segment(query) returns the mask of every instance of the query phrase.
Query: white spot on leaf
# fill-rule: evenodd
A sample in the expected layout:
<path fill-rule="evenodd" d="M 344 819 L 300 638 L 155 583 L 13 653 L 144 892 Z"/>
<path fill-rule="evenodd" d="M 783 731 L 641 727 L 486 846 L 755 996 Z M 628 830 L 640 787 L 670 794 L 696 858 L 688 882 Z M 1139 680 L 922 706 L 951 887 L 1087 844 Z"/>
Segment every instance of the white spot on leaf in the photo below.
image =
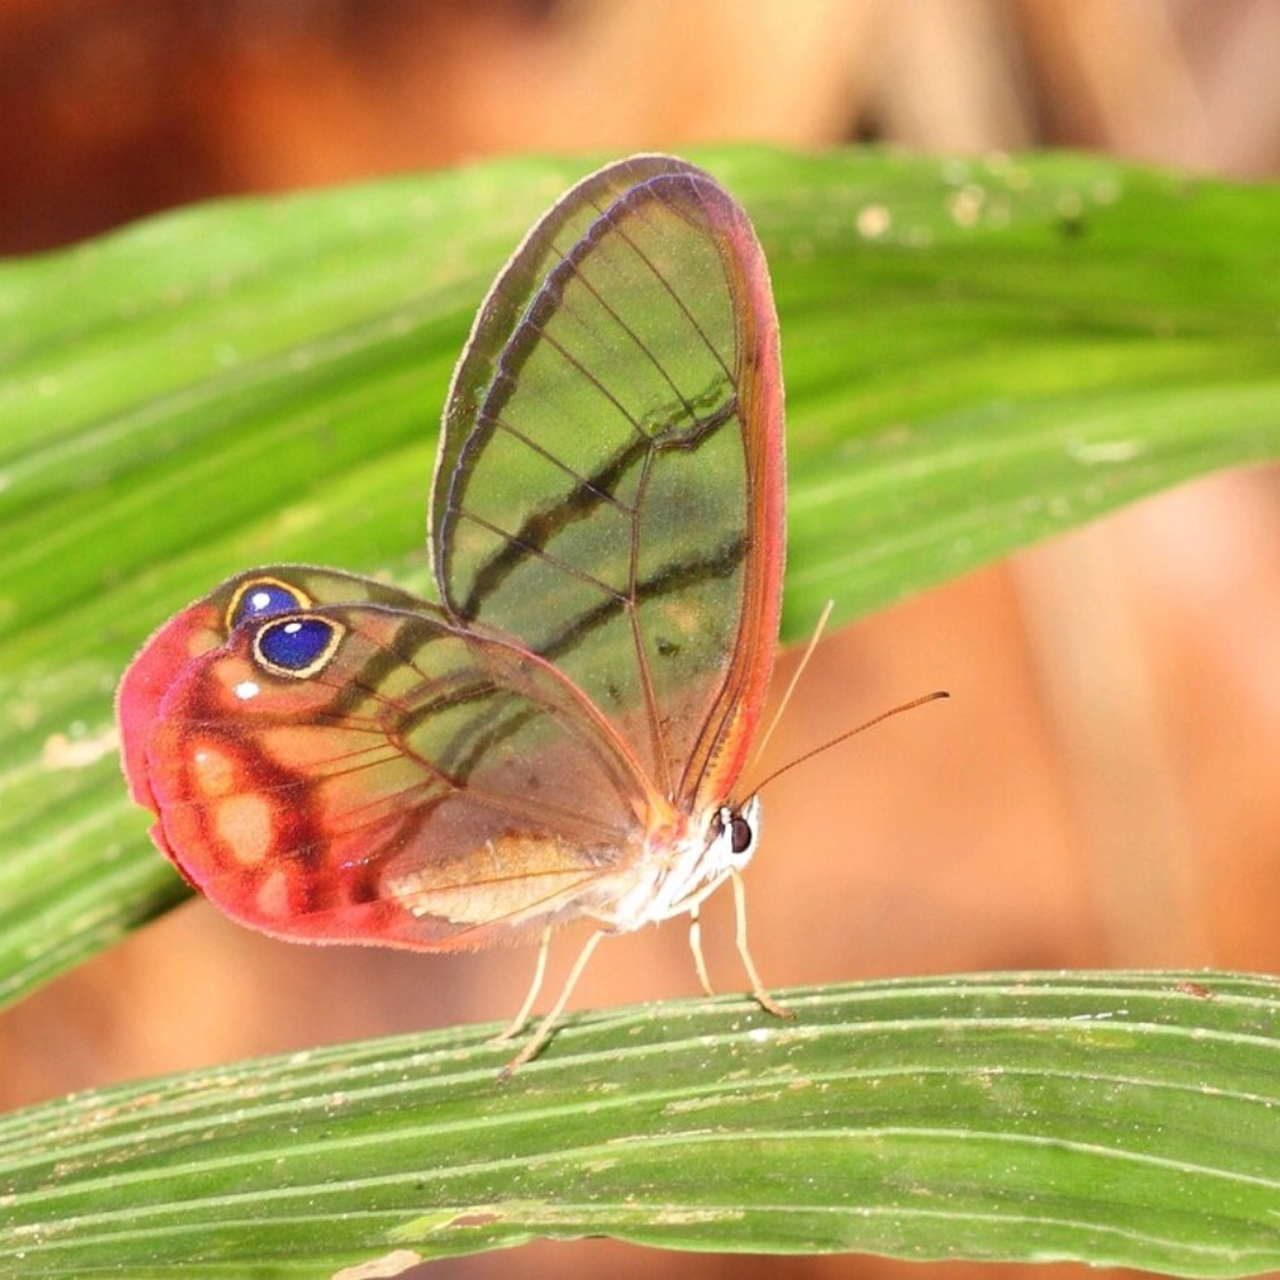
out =
<path fill-rule="evenodd" d="M 856 223 L 859 234 L 868 239 L 875 239 L 884 235 L 890 228 L 892 220 L 890 212 L 885 206 L 877 204 L 864 207 L 857 215 Z"/>
<path fill-rule="evenodd" d="M 116 751 L 119 745 L 119 733 L 113 726 L 92 738 L 76 738 L 63 733 L 52 733 L 43 744 L 42 763 L 45 768 L 55 770 L 85 768 L 93 765 L 106 756 Z"/>
<path fill-rule="evenodd" d="M 1126 462 L 1142 454 L 1144 446 L 1140 440 L 1117 440 L 1115 441 L 1073 442 L 1067 446 L 1068 455 L 1074 460 L 1086 465 L 1111 464 Z"/>
<path fill-rule="evenodd" d="M 380 1258 L 341 1269 L 333 1274 L 332 1280 L 381 1280 L 399 1275 L 424 1261 L 422 1255 L 412 1250 L 398 1249 Z"/>

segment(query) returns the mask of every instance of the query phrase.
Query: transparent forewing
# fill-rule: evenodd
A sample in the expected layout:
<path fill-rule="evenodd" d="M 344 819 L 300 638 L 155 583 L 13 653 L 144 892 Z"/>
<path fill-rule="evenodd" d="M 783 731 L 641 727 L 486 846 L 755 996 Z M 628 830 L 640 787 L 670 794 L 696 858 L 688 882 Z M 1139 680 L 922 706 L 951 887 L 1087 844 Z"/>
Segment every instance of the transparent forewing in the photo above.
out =
<path fill-rule="evenodd" d="M 682 802 L 708 788 L 722 795 L 737 775 L 763 700 L 776 637 L 783 547 L 781 381 L 776 323 L 764 259 L 744 213 L 706 173 L 669 157 L 640 157 L 603 170 L 572 190 L 531 233 L 487 299 L 454 379 L 433 496 L 432 540 L 442 598 L 454 616 L 499 628 L 553 662 L 619 727 L 659 791 Z"/>
<path fill-rule="evenodd" d="M 636 851 L 644 830 L 633 764 L 550 665 L 503 642 L 459 629 L 431 610 L 336 605 L 241 625 L 223 646 L 188 665 L 164 698 L 147 750 L 160 839 L 190 881 L 229 914 L 264 931 L 302 939 L 360 941 L 426 948 L 477 945 L 578 913 L 585 892 Z"/>

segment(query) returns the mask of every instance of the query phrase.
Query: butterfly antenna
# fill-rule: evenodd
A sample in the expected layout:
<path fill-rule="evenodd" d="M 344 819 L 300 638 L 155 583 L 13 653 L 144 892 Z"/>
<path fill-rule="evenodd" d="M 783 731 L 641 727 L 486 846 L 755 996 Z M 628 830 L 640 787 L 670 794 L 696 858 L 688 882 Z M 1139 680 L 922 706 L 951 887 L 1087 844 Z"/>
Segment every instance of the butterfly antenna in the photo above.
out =
<path fill-rule="evenodd" d="M 828 622 L 834 606 L 834 600 L 828 600 L 819 617 L 808 645 L 787 686 L 780 703 L 758 745 L 755 754 L 757 759 L 763 758 L 765 748 L 778 725 L 819 642 Z"/>
<path fill-rule="evenodd" d="M 859 725 L 842 733 L 797 757 L 767 776 L 755 789 L 757 793 L 774 780 L 799 765 L 837 745 L 890 718 L 933 701 L 950 697 L 948 691 L 935 691 L 903 703 L 879 714 Z"/>

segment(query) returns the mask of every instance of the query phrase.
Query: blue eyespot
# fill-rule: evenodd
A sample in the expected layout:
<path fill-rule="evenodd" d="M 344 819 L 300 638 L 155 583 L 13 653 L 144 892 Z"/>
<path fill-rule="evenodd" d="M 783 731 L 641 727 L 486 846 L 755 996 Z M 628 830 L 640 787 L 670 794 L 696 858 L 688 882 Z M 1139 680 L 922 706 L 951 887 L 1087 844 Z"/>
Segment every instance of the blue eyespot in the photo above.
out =
<path fill-rule="evenodd" d="M 300 678 L 310 677 L 322 670 L 334 653 L 345 629 L 332 620 L 311 615 L 299 615 L 268 623 L 261 627 L 254 640 L 254 653 L 261 666 L 272 674 Z"/>
<path fill-rule="evenodd" d="M 228 633 L 247 620 L 267 617 L 308 607 L 311 602 L 301 591 L 277 579 L 269 578 L 249 579 L 242 584 L 234 596 L 228 609 L 226 624 Z"/>

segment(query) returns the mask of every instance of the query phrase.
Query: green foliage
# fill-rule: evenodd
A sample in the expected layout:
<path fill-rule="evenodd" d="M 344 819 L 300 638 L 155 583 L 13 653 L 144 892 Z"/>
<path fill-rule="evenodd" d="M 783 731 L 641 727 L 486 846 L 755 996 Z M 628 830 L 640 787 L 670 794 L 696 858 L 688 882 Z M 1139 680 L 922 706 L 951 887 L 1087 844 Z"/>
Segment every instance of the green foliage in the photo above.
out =
<path fill-rule="evenodd" d="M 318 1277 L 357 1260 L 447 1256 L 548 1236 L 600 1234 L 683 1249 L 808 1252 L 858 1249 L 914 1258 L 1078 1258 L 1211 1277 L 1280 1267 L 1279 1194 L 1278 986 L 1246 977 L 1118 974 L 1005 975 L 894 982 L 782 993 L 799 1016 L 783 1024 L 746 1002 L 724 999 L 583 1015 L 564 1027 L 550 1051 L 502 1085 L 494 1074 L 511 1049 L 482 1044 L 491 1027 L 342 1046 L 93 1093 L 0 1118 L 0 1184 L 11 1229 L 0 1240 L 4 1274 L 16 1277 Z"/>
<path fill-rule="evenodd" d="M 1207 978 L 1215 999 L 1194 999 L 1167 977 L 871 986 L 802 995 L 803 1022 L 753 1041 L 741 1007 L 707 1002 L 575 1021 L 544 1059 L 503 1089 L 471 1032 L 436 1053 L 441 1037 L 316 1054 L 307 1066 L 266 1063 L 19 1113 L 0 1128 L 0 1254 L 12 1275 L 300 1276 L 397 1247 L 450 1252 L 547 1233 L 599 1232 L 706 1249 L 873 1249 L 905 1256 L 1076 1257 L 1208 1276 L 1277 1266 L 1274 991 L 1261 983 Z M 16 999 L 175 903 L 183 890 L 145 839 L 146 817 L 127 804 L 115 761 L 110 695 L 121 670 L 150 628 L 224 576 L 253 563 L 294 559 L 374 572 L 425 590 L 424 512 L 439 406 L 478 299 L 530 221 L 588 164 L 524 159 L 345 190 L 211 205 L 150 221 L 76 250 L 0 266 L 0 1002 Z M 815 156 L 746 149 L 699 156 L 749 207 L 772 263 L 788 380 L 791 500 L 785 636 L 798 638 L 829 596 L 845 620 L 1190 476 L 1280 453 L 1278 189 L 1201 182 L 1077 156 L 948 161 L 857 151 Z M 507 1157 L 485 1154 L 497 1117 L 525 1136 Z M 541 1148 L 552 1114 L 565 1142 Z M 480 1134 L 478 1150 L 440 1136 Z M 733 1160 L 736 1194 L 718 1180 Z"/>

